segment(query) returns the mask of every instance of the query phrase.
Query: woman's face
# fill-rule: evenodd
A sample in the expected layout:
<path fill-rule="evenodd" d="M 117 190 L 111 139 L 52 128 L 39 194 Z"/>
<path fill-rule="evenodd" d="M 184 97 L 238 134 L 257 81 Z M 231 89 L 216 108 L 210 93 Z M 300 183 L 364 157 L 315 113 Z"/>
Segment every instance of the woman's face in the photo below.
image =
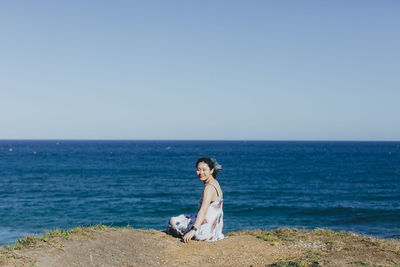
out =
<path fill-rule="evenodd" d="M 210 178 L 212 175 L 213 170 L 211 171 L 209 167 L 206 163 L 202 162 L 199 162 L 197 166 L 197 175 L 201 181 L 204 181 Z"/>

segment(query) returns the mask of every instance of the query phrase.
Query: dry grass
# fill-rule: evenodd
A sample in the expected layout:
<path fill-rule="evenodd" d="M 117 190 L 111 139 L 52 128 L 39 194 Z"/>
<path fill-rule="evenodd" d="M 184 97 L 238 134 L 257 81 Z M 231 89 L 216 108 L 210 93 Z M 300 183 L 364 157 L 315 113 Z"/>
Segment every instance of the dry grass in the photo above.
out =
<path fill-rule="evenodd" d="M 135 231 L 143 232 L 144 233 L 148 233 L 153 235 L 159 233 L 160 231 L 152 229 L 135 229 Z"/>
<path fill-rule="evenodd" d="M 112 228 L 102 225 L 95 225 L 88 227 L 83 227 L 79 226 L 69 230 L 54 229 L 44 233 L 44 235 L 40 236 L 36 236 L 32 235 L 30 236 L 26 236 L 23 238 L 18 238 L 14 244 L 9 244 L 5 246 L 5 250 L 11 251 L 20 249 L 25 248 L 33 248 L 42 245 L 56 245 L 57 241 L 64 240 L 71 240 L 69 239 L 80 240 L 87 239 L 92 232 L 106 231 Z"/>
<path fill-rule="evenodd" d="M 355 266 L 393 266 L 400 267 L 400 242 L 393 240 L 387 240 L 364 236 L 342 231 L 338 232 L 325 229 L 306 230 L 283 228 L 266 231 L 261 230 L 243 231 L 228 233 L 230 236 L 252 235 L 264 240 L 273 246 L 278 246 L 282 251 L 286 249 L 292 250 L 301 251 L 300 256 L 293 257 L 290 253 L 271 265 L 276 267 L 299 266 L 318 266 L 333 265 L 338 266 L 342 265 Z"/>
<path fill-rule="evenodd" d="M 249 248 L 245 257 L 260 256 L 260 264 L 265 260 L 269 261 L 259 265 L 262 266 L 287 267 L 292 266 L 302 267 L 307 266 L 395 266 L 400 267 L 400 241 L 387 240 L 364 236 L 348 232 L 337 232 L 325 229 L 306 230 L 283 228 L 271 230 L 248 230 L 228 233 L 233 238 L 212 244 L 194 244 L 187 246 L 172 238 L 166 238 L 162 232 L 151 229 L 124 229 L 107 227 L 102 224 L 89 227 L 78 227 L 68 230 L 53 230 L 46 233 L 42 236 L 28 236 L 18 239 L 16 243 L 0 247 L 0 265 L 13 265 L 13 262 L 32 262 L 24 258 L 30 250 L 43 251 L 56 248 L 63 250 L 66 242 L 74 242 L 80 244 L 96 235 L 97 237 L 120 232 L 123 237 L 135 232 L 144 237 L 142 241 L 151 247 L 156 244 L 163 244 L 167 247 L 176 246 L 179 253 L 183 249 L 188 250 L 188 255 L 193 255 L 201 245 L 203 250 L 212 249 L 220 249 L 228 259 L 237 256 L 237 248 L 232 246 L 236 242 Z M 121 243 L 125 240 L 119 239 L 114 242 Z M 126 244 L 130 244 L 131 240 L 126 240 Z M 171 258 L 172 262 L 177 259 Z M 233 255 L 229 254 L 231 249 Z"/>
<path fill-rule="evenodd" d="M 46 232 L 41 236 L 33 236 L 35 235 L 26 236 L 23 238 L 18 238 L 16 242 L 12 244 L 8 244 L 4 246 L 0 246 L 0 266 L 6 265 L 13 261 L 22 259 L 24 257 L 14 252 L 17 250 L 32 248 L 45 247 L 49 247 L 62 248 L 63 246 L 62 240 L 84 240 L 90 238 L 91 233 L 105 231 L 113 229 L 103 225 L 94 225 L 89 227 L 83 227 L 79 226 L 72 229 L 66 230 L 56 229 Z"/>

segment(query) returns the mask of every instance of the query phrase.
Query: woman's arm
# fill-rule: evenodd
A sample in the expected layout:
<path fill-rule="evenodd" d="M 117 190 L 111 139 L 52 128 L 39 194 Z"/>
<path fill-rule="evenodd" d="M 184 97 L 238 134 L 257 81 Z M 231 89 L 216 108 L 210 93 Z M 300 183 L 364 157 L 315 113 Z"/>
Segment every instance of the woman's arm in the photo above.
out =
<path fill-rule="evenodd" d="M 203 198 L 202 203 L 197 215 L 194 225 L 197 228 L 199 228 L 203 221 L 205 217 L 210 203 L 212 198 L 215 191 L 212 187 L 213 186 L 205 186 L 203 194 Z M 195 232 L 196 231 L 192 230 L 188 232 L 187 232 L 183 238 L 183 240 L 185 243 L 189 241 L 194 236 Z"/>
<path fill-rule="evenodd" d="M 194 226 L 197 228 L 199 228 L 203 221 L 204 221 L 207 211 L 212 199 L 213 195 L 213 194 L 215 191 L 213 187 L 211 186 L 205 186 L 205 188 L 203 194 L 203 200 L 200 208 L 198 212 Z"/>

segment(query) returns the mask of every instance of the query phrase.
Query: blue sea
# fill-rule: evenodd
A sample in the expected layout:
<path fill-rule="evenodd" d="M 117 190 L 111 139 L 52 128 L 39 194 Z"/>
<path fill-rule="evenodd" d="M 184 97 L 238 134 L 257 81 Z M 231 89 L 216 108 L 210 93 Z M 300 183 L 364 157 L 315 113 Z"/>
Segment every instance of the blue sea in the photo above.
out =
<path fill-rule="evenodd" d="M 0 146 L 0 244 L 13 242 L 19 237 L 30 234 L 40 234 L 51 229 L 65 229 L 96 224 L 103 224 L 119 227 L 149 228 L 165 230 L 169 218 L 183 213 L 196 213 L 203 186 L 195 174 L 195 163 L 198 157 L 215 157 L 223 167 L 219 179 L 224 195 L 224 232 L 246 229 L 268 229 L 280 227 L 294 227 L 307 229 L 324 228 L 349 231 L 384 238 L 400 238 L 400 142 L 238 141 L 26 141 L 2 140 Z"/>

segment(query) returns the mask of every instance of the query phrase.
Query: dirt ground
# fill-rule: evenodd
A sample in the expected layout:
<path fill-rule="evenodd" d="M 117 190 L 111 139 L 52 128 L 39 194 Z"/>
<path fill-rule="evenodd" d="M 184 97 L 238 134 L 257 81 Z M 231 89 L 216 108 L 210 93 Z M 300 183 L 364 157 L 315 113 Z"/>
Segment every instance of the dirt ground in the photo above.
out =
<path fill-rule="evenodd" d="M 192 241 L 186 244 L 179 239 L 168 235 L 161 231 L 103 227 L 100 229 L 79 231 L 68 233 L 59 233 L 47 238 L 28 238 L 18 241 L 16 247 L 0 248 L 0 266 L 28 266 L 32 267 L 61 266 L 283 266 L 400 266 L 400 242 L 372 238 L 348 233 L 319 230 L 310 231 L 294 229 L 279 229 L 267 232 L 262 230 L 236 232 L 228 234 L 228 238 L 215 242 L 204 242 Z"/>

